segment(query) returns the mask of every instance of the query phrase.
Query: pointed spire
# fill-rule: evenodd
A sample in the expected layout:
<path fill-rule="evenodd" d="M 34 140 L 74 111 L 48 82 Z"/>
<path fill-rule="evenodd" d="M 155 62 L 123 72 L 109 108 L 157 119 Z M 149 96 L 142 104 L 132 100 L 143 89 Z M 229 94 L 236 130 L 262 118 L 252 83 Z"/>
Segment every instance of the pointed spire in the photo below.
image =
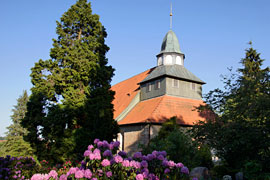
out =
<path fill-rule="evenodd" d="M 173 17 L 172 10 L 172 3 L 171 3 L 170 16 L 170 29 L 172 29 L 172 15 Z"/>

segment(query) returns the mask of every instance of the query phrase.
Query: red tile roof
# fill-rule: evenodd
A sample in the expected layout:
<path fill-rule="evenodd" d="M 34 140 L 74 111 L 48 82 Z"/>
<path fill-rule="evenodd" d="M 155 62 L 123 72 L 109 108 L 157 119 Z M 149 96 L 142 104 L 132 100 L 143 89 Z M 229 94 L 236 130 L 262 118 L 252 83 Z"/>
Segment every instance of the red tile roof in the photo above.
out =
<path fill-rule="evenodd" d="M 205 104 L 202 100 L 191 99 L 172 96 L 165 95 L 158 97 L 139 102 L 125 117 L 118 122 L 119 125 L 123 125 L 141 123 L 162 123 L 168 119 L 174 116 L 178 117 L 178 123 L 185 125 L 193 125 L 196 121 L 200 120 L 204 120 L 207 118 L 213 118 L 213 113 L 209 112 L 205 112 L 201 113 L 197 112 L 196 107 Z M 114 119 L 116 119 L 128 106 L 134 98 L 140 91 L 140 87 L 138 83 L 145 79 L 155 68 L 151 68 L 141 73 L 119 83 L 115 85 L 111 88 L 115 93 L 115 99 L 113 100 L 114 108 Z"/>
<path fill-rule="evenodd" d="M 140 87 L 138 83 L 145 79 L 151 72 L 154 68 L 151 68 L 139 74 L 134 76 L 115 85 L 111 88 L 114 92 L 115 90 L 115 98 L 112 103 L 114 104 L 114 119 L 119 116 L 122 111 L 129 105 L 132 100 L 136 95 L 139 91 L 139 87 Z"/>
<path fill-rule="evenodd" d="M 193 123 L 199 120 L 205 120 L 205 114 L 201 115 L 200 113 L 195 110 L 195 108 L 202 104 L 204 104 L 202 100 L 197 100 L 177 97 L 165 95 L 163 96 L 139 102 L 119 123 L 119 125 L 123 125 L 141 123 L 162 123 L 171 117 L 176 116 L 179 124 L 186 125 L 193 125 Z"/>

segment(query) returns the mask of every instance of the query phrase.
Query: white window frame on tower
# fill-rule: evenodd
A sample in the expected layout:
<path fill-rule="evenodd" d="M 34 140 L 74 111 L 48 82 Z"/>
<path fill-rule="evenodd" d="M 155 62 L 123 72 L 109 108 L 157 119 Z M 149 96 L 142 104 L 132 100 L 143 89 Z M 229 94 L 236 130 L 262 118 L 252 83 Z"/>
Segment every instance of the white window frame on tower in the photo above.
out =
<path fill-rule="evenodd" d="M 179 80 L 177 79 L 172 79 L 172 87 L 179 88 Z"/>
<path fill-rule="evenodd" d="M 155 83 L 155 87 L 156 91 L 158 89 L 160 89 L 161 85 L 161 84 L 160 80 L 156 80 Z"/>
<path fill-rule="evenodd" d="M 147 87 L 146 91 L 149 92 L 151 91 L 151 83 L 149 83 L 151 82 L 147 83 L 147 86 L 146 89 Z"/>

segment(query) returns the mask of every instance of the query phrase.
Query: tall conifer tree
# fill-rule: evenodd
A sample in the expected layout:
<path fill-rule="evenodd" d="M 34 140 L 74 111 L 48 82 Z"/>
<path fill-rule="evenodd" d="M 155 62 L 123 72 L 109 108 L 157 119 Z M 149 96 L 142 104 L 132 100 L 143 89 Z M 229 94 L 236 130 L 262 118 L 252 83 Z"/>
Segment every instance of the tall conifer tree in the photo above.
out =
<path fill-rule="evenodd" d="M 95 138 L 100 138 L 108 140 L 115 138 L 119 130 L 117 124 L 113 118 L 113 107 L 112 102 L 114 94 L 110 89 L 110 84 L 114 69 L 107 65 L 108 61 L 105 56 L 109 48 L 105 43 L 105 39 L 107 35 L 105 29 L 100 22 L 98 15 L 92 14 L 91 5 L 85 0 L 78 0 L 68 11 L 64 13 L 57 25 L 56 31 L 58 38 L 53 40 L 53 47 L 50 52 L 51 59 L 45 60 L 39 60 L 32 69 L 31 77 L 33 86 L 32 91 L 28 105 L 28 112 L 22 123 L 24 127 L 28 128 L 29 133 L 25 138 L 34 148 L 39 159 L 47 159 L 59 162 L 72 157 L 77 158 L 87 146 Z"/>
<path fill-rule="evenodd" d="M 7 128 L 8 130 L 6 138 L 7 141 L 3 144 L 2 149 L 2 155 L 10 155 L 15 157 L 20 156 L 32 156 L 33 154 L 33 150 L 30 145 L 30 144 L 26 142 L 23 140 L 23 136 L 27 135 L 27 130 L 20 125 L 21 120 L 25 117 L 25 114 L 27 110 L 27 107 L 26 107 L 28 100 L 29 99 L 26 91 L 24 91 L 22 95 L 17 99 L 17 103 L 12 110 L 13 114 L 11 116 L 12 124 L 8 127 Z"/>

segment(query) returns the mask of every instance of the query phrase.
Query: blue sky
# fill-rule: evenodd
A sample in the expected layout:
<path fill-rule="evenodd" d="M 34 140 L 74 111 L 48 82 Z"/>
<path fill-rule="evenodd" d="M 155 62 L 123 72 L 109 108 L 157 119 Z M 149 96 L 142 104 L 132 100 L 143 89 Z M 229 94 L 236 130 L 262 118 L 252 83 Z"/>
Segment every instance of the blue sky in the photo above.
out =
<path fill-rule="evenodd" d="M 253 47 L 261 53 L 261 57 L 265 59 L 264 66 L 270 66 L 270 19 L 270 0 L 206 0 L 202 1 L 196 0 L 138 0 L 134 1 L 120 0 L 92 0 L 93 13 L 100 15 L 100 19 L 107 30 L 108 36 L 106 42 L 110 49 L 107 55 L 110 64 L 116 69 L 112 84 L 115 84 L 125 79 L 144 71 L 149 68 L 156 66 L 156 56 L 159 52 L 162 40 L 169 29 L 169 19 L 170 3 L 173 2 L 173 30 L 179 38 L 181 51 L 185 53 L 185 67 L 207 83 L 203 88 L 204 93 L 217 87 L 221 87 L 220 75 L 228 73 L 227 67 L 240 68 L 239 62 L 244 56 L 244 50 L 249 47 L 247 41 L 253 41 Z M 26 90 L 30 93 L 31 84 L 29 75 L 34 64 L 40 59 L 48 59 L 50 49 L 52 45 L 52 38 L 56 38 L 55 30 L 56 26 L 55 21 L 60 19 L 61 16 L 76 0 L 48 0 L 44 1 L 30 0 L 23 1 L 19 0 L 10 0 L 8 1 L 0 1 L 0 32 L 1 36 L 0 45 L 0 80 L 1 84 L 0 93 L 0 136 L 3 136 L 7 126 L 11 123 L 10 115 L 12 114 L 11 110 L 16 103 L 16 99 Z"/>

